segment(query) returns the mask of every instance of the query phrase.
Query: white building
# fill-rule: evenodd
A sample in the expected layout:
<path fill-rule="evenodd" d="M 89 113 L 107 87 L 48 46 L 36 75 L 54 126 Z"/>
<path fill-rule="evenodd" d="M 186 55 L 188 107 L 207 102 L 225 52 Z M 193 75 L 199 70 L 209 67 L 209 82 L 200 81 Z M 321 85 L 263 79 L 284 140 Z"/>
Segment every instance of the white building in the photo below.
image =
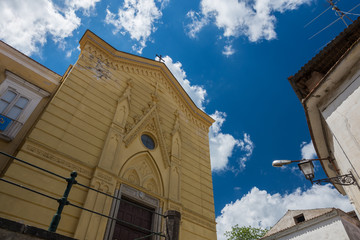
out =
<path fill-rule="evenodd" d="M 306 64 L 293 76 L 289 78 L 290 83 L 303 105 L 305 112 L 310 132 L 317 154 L 319 158 L 331 158 L 331 160 L 326 160 L 321 162 L 322 166 L 328 177 L 335 177 L 347 174 L 352 174 L 357 184 L 346 186 L 336 184 L 334 185 L 342 194 L 347 195 L 354 206 L 359 217 L 360 207 L 360 190 L 358 185 L 360 182 L 360 42 L 360 20 L 358 19 L 334 39 L 321 51 Z"/>
<path fill-rule="evenodd" d="M 321 240 L 356 240 L 360 239 L 360 223 L 357 219 L 356 214 L 348 214 L 338 209 L 332 208 L 326 208 L 322 209 L 302 210 L 289 210 L 267 233 L 261 240 L 314 240 L 312 239 Z"/>

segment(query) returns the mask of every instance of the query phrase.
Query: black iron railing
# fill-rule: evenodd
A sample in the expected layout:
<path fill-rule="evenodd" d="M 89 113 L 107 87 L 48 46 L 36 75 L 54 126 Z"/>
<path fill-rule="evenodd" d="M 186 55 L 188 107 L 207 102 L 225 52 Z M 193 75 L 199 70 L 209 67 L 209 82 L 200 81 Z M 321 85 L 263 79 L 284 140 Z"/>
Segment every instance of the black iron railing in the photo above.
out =
<path fill-rule="evenodd" d="M 91 210 L 77 205 L 70 202 L 68 199 L 69 194 L 73 185 L 77 185 L 95 192 L 99 193 L 116 200 L 126 202 L 139 208 L 142 208 L 164 218 L 168 217 L 167 216 L 151 210 L 147 208 L 126 200 L 98 190 L 80 183 L 76 181 L 77 174 L 75 171 L 71 173 L 69 178 L 60 175 L 46 169 L 40 167 L 28 162 L 8 154 L 0 151 L 0 154 L 32 167 L 57 177 L 67 182 L 67 186 L 62 197 L 58 198 L 51 196 L 41 192 L 19 184 L 3 178 L 5 177 L 0 178 L 0 181 L 2 181 L 12 185 L 29 191 L 58 202 L 59 204 L 57 211 L 54 216 L 47 231 L 56 232 L 58 226 L 60 221 L 62 212 L 65 206 L 69 205 L 80 209 L 115 221 L 120 223 L 125 224 L 148 234 L 145 236 L 135 239 L 137 240 L 144 239 L 148 237 L 154 236 L 158 236 L 166 238 L 165 234 L 161 232 L 155 232 L 137 225 L 131 223 L 126 221 Z"/>

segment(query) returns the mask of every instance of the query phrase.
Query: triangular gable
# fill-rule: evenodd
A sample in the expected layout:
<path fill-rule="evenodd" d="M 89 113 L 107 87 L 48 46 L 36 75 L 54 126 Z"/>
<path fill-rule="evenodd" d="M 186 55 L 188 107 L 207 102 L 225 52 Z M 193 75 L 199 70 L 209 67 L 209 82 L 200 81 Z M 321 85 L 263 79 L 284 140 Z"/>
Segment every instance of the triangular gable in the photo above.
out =
<path fill-rule="evenodd" d="M 128 133 L 124 138 L 124 142 L 126 147 L 128 147 L 131 142 L 143 131 L 149 126 L 153 124 L 156 126 L 150 128 L 156 135 L 157 138 L 164 163 L 165 168 L 169 167 L 170 166 L 170 162 L 169 158 L 168 153 L 161 128 L 160 120 L 157 111 L 156 103 L 150 109 L 142 118 Z"/>
<path fill-rule="evenodd" d="M 330 212 L 335 209 L 333 208 L 323 208 L 319 209 L 315 209 L 297 210 L 288 210 L 286 214 L 266 233 L 265 237 L 268 236 L 272 235 L 285 229 L 291 228 L 292 227 L 296 225 L 296 224 L 293 219 L 296 215 L 304 214 L 305 218 L 305 221 L 318 217 L 326 213 Z"/>
<path fill-rule="evenodd" d="M 122 71 L 129 72 L 146 76 L 155 77 L 159 80 L 164 82 L 169 90 L 171 89 L 178 97 L 176 98 L 182 111 L 186 113 L 186 115 L 190 116 L 194 124 L 206 130 L 211 126 L 214 120 L 203 111 L 197 107 L 190 97 L 164 63 L 119 51 L 107 43 L 95 34 L 89 30 L 87 30 L 80 40 L 80 45 L 81 51 L 89 51 L 93 55 L 100 59 L 107 66 L 113 69 L 121 69 Z M 97 77 L 104 78 L 103 74 L 103 70 L 100 68 L 96 70 Z"/>

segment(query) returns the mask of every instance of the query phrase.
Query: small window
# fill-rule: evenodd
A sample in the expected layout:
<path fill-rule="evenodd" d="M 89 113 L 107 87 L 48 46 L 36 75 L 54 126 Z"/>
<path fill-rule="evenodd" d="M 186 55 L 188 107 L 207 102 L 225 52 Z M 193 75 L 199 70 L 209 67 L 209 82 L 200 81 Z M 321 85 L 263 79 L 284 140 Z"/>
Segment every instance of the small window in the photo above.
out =
<path fill-rule="evenodd" d="M 303 214 L 301 214 L 299 215 L 294 217 L 294 220 L 296 224 L 300 223 L 305 221 L 305 218 Z"/>
<path fill-rule="evenodd" d="M 151 150 L 153 150 L 155 147 L 155 142 L 152 137 L 147 134 L 143 134 L 141 137 L 141 140 L 145 147 Z"/>
<path fill-rule="evenodd" d="M 23 111 L 27 105 L 29 101 L 29 99 L 23 96 L 19 93 L 12 89 L 9 89 L 1 96 L 0 101 L 0 111 L 1 115 L 5 116 L 13 120 L 17 120 L 20 115 Z"/>
<path fill-rule="evenodd" d="M 25 123 L 42 98 L 50 95 L 49 93 L 43 90 L 29 82 L 21 78 L 10 72 L 6 71 L 6 78 L 0 85 L 0 137 L 8 141 L 12 140 L 20 130 Z"/>

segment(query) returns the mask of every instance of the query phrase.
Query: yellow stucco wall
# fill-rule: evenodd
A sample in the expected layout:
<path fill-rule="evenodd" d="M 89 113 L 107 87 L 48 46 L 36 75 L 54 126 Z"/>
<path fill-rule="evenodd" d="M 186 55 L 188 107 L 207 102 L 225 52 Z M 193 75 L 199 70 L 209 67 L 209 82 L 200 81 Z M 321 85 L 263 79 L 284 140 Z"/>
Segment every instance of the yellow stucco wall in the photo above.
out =
<path fill-rule="evenodd" d="M 65 78 L 62 84 L 21 148 L 17 156 L 66 177 L 74 170 L 78 172 L 77 182 L 113 194 L 124 184 L 159 200 L 161 211 L 176 210 L 181 213 L 180 239 L 216 239 L 216 233 L 212 181 L 210 164 L 208 130 L 213 120 L 195 106 L 163 63 L 135 56 L 117 51 L 88 30 L 80 41 L 81 53 L 77 62 Z M 47 228 L 58 205 L 53 200 L 18 189 L 4 183 L 0 183 L 0 216 L 12 219 L 21 220 L 28 224 Z M 67 205 L 64 210 L 58 230 L 59 233 L 81 239 L 103 239 L 107 224 L 107 219 Z M 65 181 L 14 162 L 6 173 L 6 178 L 25 184 L 55 197 L 61 196 L 65 188 Z M 69 201 L 73 203 L 109 215 L 112 201 L 109 197 L 85 189 L 76 185 L 71 191 Z M 154 150 L 147 149 L 142 143 L 140 137 L 144 132 L 154 138 L 156 145 Z"/>

